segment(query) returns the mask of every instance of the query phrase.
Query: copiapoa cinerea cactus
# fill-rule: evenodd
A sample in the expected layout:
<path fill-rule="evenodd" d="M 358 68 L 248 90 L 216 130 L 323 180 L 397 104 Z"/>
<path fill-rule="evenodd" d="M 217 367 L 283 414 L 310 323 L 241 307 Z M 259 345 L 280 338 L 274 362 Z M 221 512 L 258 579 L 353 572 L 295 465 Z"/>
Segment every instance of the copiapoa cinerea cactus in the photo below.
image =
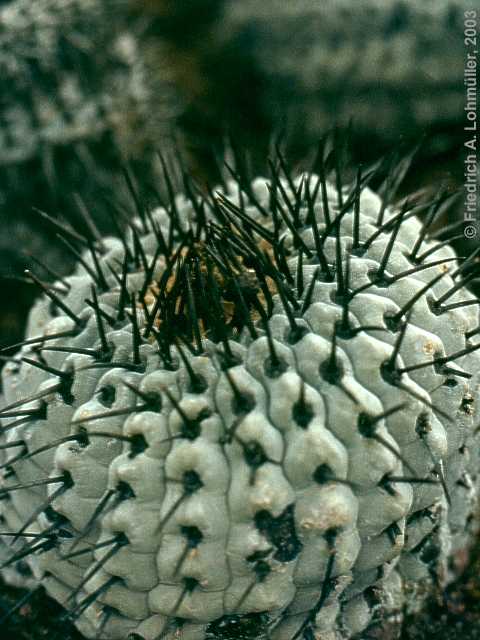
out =
<path fill-rule="evenodd" d="M 92 238 L 64 229 L 80 260 L 75 274 L 49 285 L 30 274 L 44 294 L 32 309 L 22 350 L 5 367 L 3 377 L 4 406 L 0 413 L 2 466 L 0 514 L 6 573 L 20 560 L 27 561 L 36 580 L 65 607 L 65 615 L 87 638 L 191 640 L 240 638 L 282 640 L 352 638 L 378 621 L 397 620 L 404 609 L 417 609 L 432 587 L 449 580 L 449 558 L 472 537 L 477 490 L 480 335 L 478 301 L 465 287 L 474 276 L 478 250 L 459 264 L 451 248 L 430 233 L 435 216 L 449 201 L 443 192 L 424 205 L 407 199 L 398 206 L 391 205 L 403 165 L 389 175 L 378 196 L 368 187 L 375 170 L 362 170 L 349 182 L 321 151 L 312 171 L 293 176 L 280 153 L 272 161 L 270 178 L 248 179 L 243 171 L 230 169 L 230 177 L 203 197 L 187 178 L 184 193 L 176 196 L 167 172 L 168 202 L 152 211 L 142 209 L 122 238 Z"/>

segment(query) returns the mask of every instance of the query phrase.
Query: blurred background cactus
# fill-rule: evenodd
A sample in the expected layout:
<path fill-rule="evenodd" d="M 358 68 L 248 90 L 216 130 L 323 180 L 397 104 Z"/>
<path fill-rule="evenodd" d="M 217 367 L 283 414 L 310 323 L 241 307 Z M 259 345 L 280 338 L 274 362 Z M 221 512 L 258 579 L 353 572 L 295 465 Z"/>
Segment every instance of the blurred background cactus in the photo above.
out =
<path fill-rule="evenodd" d="M 141 46 L 150 62 L 149 77 L 163 73 L 155 54 L 160 42 L 170 55 L 169 60 L 186 105 L 184 122 L 199 120 L 195 134 L 212 139 L 212 127 L 221 135 L 226 119 L 238 139 L 260 149 L 259 135 L 267 143 L 270 134 L 285 125 L 291 151 L 301 157 L 326 129 L 334 125 L 347 126 L 352 119 L 358 143 L 368 140 L 368 148 L 359 147 L 358 154 L 376 156 L 380 150 L 398 144 L 399 139 L 416 140 L 420 132 L 435 133 L 429 152 L 449 149 L 461 132 L 461 104 L 463 88 L 463 11 L 471 6 L 464 0 L 427 0 L 420 3 L 413 0 L 365 0 L 353 3 L 345 0 L 297 1 L 270 0 L 260 3 L 253 0 L 211 0 L 207 3 L 196 0 L 181 3 L 165 0 L 132 1 L 132 10 L 143 26 Z"/>

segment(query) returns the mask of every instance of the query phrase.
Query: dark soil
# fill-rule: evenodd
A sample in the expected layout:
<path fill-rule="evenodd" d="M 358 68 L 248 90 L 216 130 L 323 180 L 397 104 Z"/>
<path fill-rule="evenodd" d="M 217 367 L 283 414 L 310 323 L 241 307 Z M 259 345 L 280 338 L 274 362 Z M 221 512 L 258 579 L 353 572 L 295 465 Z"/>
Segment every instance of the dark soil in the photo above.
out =
<path fill-rule="evenodd" d="M 466 567 L 457 580 L 450 585 L 443 593 L 439 594 L 429 602 L 423 613 L 415 618 L 406 620 L 401 640 L 480 640 L 480 541 L 478 541 L 469 558 L 465 555 Z"/>

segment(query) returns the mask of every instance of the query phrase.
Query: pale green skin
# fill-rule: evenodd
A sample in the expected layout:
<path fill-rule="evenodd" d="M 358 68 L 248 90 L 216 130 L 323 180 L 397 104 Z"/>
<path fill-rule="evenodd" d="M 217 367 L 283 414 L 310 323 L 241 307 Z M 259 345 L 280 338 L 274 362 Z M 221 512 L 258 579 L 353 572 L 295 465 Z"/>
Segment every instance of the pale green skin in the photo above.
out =
<path fill-rule="evenodd" d="M 253 485 L 239 442 L 220 445 L 217 439 L 234 420 L 231 387 L 220 368 L 214 345 L 206 342 L 207 354 L 189 358 L 193 367 L 209 384 L 199 395 L 187 392 L 188 377 L 183 363 L 176 372 L 163 369 L 154 345 L 142 345 L 146 373 L 126 373 L 124 369 L 80 370 L 92 360 L 89 356 L 43 352 L 50 366 L 75 368 L 72 406 L 65 405 L 56 393 L 47 397 L 47 422 L 19 427 L 7 433 L 7 440 L 26 439 L 30 450 L 78 430 L 70 421 L 105 410 L 95 392 L 108 383 L 118 390 L 112 409 L 139 402 L 121 380 L 128 380 L 146 392 L 167 387 L 187 414 L 194 418 L 203 407 L 211 408 L 198 439 L 165 441 L 180 430 L 182 420 L 163 392 L 163 410 L 85 422 L 86 431 L 99 430 L 128 435 L 142 433 L 150 447 L 131 459 L 128 444 L 95 437 L 85 449 L 71 442 L 15 466 L 18 479 L 4 480 L 4 485 L 71 472 L 75 486 L 53 502 L 54 509 L 68 518 L 74 530 L 81 532 L 105 491 L 123 480 L 133 488 L 136 497 L 123 501 L 102 519 L 81 546 L 106 540 L 122 530 L 131 541 L 86 584 L 81 599 L 115 575 L 125 580 L 106 591 L 76 622 L 85 637 L 93 639 L 103 620 L 102 607 L 106 603 L 117 610 L 108 620 L 100 637 L 121 640 L 133 632 L 146 640 L 177 638 L 168 625 L 173 614 L 186 619 L 181 640 L 204 640 L 208 623 L 226 614 L 269 611 L 275 621 L 270 640 L 291 640 L 320 594 L 330 553 L 324 533 L 338 528 L 334 544 L 336 585 L 316 619 L 315 633 L 324 640 L 351 637 L 365 629 L 379 606 L 383 617 L 399 613 L 403 604 L 417 609 L 433 584 L 431 572 L 415 548 L 425 539 L 438 553 L 438 563 L 432 570 L 443 585 L 448 580 L 447 559 L 473 535 L 465 520 L 474 512 L 477 495 L 478 438 L 473 433 L 478 420 L 480 352 L 458 359 L 454 365 L 475 374 L 471 379 L 458 377 L 456 387 L 439 386 L 445 378 L 430 367 L 416 370 L 402 379 L 410 388 L 454 418 L 451 423 L 402 390 L 387 384 L 379 375 L 379 365 L 389 357 L 396 334 L 366 330 L 350 340 L 338 339 L 338 355 L 345 369 L 344 385 L 358 399 L 358 404 L 318 375 L 319 366 L 330 354 L 332 325 L 342 310 L 329 296 L 336 284 L 316 283 L 313 302 L 303 318 L 310 331 L 293 346 L 284 341 L 288 323 L 278 299 L 270 324 L 278 353 L 290 367 L 275 380 L 266 376 L 262 365 L 269 353 L 265 336 L 253 341 L 246 335 L 231 347 L 244 361 L 229 370 L 239 388 L 253 395 L 256 406 L 242 418 L 235 433 L 242 439 L 259 441 L 271 461 L 258 468 Z M 465 347 L 463 334 L 479 325 L 476 305 L 434 316 L 423 297 L 414 308 L 398 360 L 407 366 L 427 359 L 433 352 L 453 353 Z M 255 513 L 265 508 L 276 517 L 293 503 L 296 532 L 304 548 L 288 563 L 270 558 L 271 573 L 237 606 L 255 576 L 245 558 L 272 545 L 252 522 Z M 352 299 L 351 311 L 358 326 L 384 326 L 383 313 L 397 309 L 442 269 L 438 265 L 402 279 L 387 289 L 374 287 Z M 58 549 L 29 559 L 32 570 L 49 594 L 63 603 L 92 565 L 106 554 L 106 549 L 64 562 L 58 553 L 67 553 L 72 542 L 65 540 Z M 409 476 L 399 459 L 379 442 L 361 436 L 355 425 L 361 410 L 374 415 L 405 401 L 405 409 L 379 422 L 378 431 L 415 469 L 419 477 L 426 477 L 437 464 L 442 466 L 453 504 L 450 508 L 440 485 L 395 484 L 394 496 L 376 485 L 384 475 Z M 67 343 L 85 348 L 98 345 L 94 318 L 83 302 L 90 294 L 90 281 L 80 266 L 69 280 L 73 286 L 65 299 L 74 312 L 91 317 L 84 331 Z M 57 380 L 24 363 L 18 372 L 9 364 L 2 377 L 7 404 Z M 13 492 L 11 502 L 1 501 L 0 507 L 10 529 L 14 531 L 57 486 Z M 387 267 L 391 276 L 412 267 L 404 255 L 419 233 L 420 223 L 413 217 L 403 222 Z M 367 272 L 380 261 L 389 233 L 374 242 L 364 257 L 351 259 L 351 288 L 368 283 Z M 44 299 L 30 313 L 28 337 L 64 330 L 73 324 L 66 316 L 51 319 Z M 182 492 L 173 481 L 192 468 L 197 471 L 205 486 L 182 502 L 159 532 L 158 526 Z M 361 239 L 369 238 L 382 201 L 366 188 L 361 197 Z M 186 543 L 180 532 L 180 525 L 197 526 L 205 535 L 195 554 L 189 554 L 176 575 L 175 568 Z M 291 416 L 299 395 L 301 379 L 314 416 L 307 429 L 300 429 Z M 128 325 L 107 335 L 115 345 L 115 359 L 124 360 L 131 356 L 131 330 Z M 318 485 L 311 477 L 317 466 L 328 463 L 337 478 L 349 480 L 354 486 L 334 482 Z M 110 278 L 111 291 L 100 296 L 102 307 L 112 313 L 119 294 L 114 279 Z M 103 264 L 123 255 L 121 242 L 107 238 Z M 197 577 L 202 583 L 174 609 L 183 588 L 182 577 Z M 342 218 L 341 233 L 344 248 L 351 237 L 352 219 L 350 212 Z M 259 200 L 269 206 L 265 179 L 258 179 L 252 184 Z M 426 415 L 431 429 L 423 439 L 414 428 L 417 416 Z M 453 285 L 448 274 L 429 292 L 437 297 Z M 194 216 L 190 204 L 180 195 L 176 202 L 185 220 Z M 363 593 L 375 584 L 380 603 L 373 606 Z M 466 393 L 473 397 L 472 414 L 458 409 Z M 152 212 L 158 223 L 166 230 L 169 218 L 163 209 Z M 328 260 L 334 261 L 336 245 L 331 237 L 324 243 Z M 152 234 L 141 240 L 149 256 L 156 248 Z M 319 195 L 315 208 L 320 230 L 325 223 Z M 49 524 L 43 515 L 28 530 L 41 531 Z M 142 273 L 129 277 L 129 289 L 139 289 Z M 450 301 L 471 299 L 469 292 L 460 289 Z M 445 247 L 434 254 L 435 260 L 455 255 Z M 307 286 L 315 267 L 305 263 L 304 274 Z M 336 201 L 335 189 L 329 185 L 328 194 L 332 211 Z M 385 531 L 395 522 L 398 528 L 393 541 Z M 228 198 L 237 200 L 237 188 L 231 183 Z M 304 231 L 304 242 L 313 247 L 311 232 Z M 7 459 L 19 452 L 15 449 L 2 452 Z M 296 253 L 290 259 L 291 272 L 295 272 Z M 293 242 L 287 230 L 287 247 Z M 163 270 L 159 260 L 156 276 Z"/>

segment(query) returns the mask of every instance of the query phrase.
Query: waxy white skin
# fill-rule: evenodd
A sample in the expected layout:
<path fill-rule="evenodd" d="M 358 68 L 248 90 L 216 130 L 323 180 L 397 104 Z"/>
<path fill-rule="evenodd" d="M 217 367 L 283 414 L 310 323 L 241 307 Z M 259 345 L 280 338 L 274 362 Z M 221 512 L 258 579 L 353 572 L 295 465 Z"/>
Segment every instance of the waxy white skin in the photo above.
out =
<path fill-rule="evenodd" d="M 309 331 L 294 345 L 285 340 L 290 326 L 277 294 L 270 326 L 277 353 L 289 367 L 276 379 L 265 374 L 264 363 L 269 354 L 267 338 L 243 335 L 240 343 L 230 343 L 242 363 L 228 370 L 237 388 L 253 397 L 254 407 L 236 424 L 235 438 L 227 445 L 218 441 L 238 418 L 232 411 L 233 392 L 210 341 L 203 356 L 187 355 L 195 371 L 208 383 L 201 394 L 188 391 L 188 375 L 180 357 L 177 371 L 164 370 L 154 343 L 140 346 L 146 371 L 82 369 L 93 361 L 90 356 L 43 351 L 49 365 L 75 371 L 71 407 L 56 392 L 47 397 L 48 418 L 5 432 L 5 441 L 24 439 L 30 451 L 79 430 L 71 421 L 107 411 L 97 391 L 111 385 L 117 391 L 111 409 L 142 403 L 123 381 L 161 394 L 162 408 L 82 423 L 87 432 L 102 431 L 119 435 L 142 434 L 149 447 L 132 458 L 128 442 L 92 437 L 87 448 L 71 441 L 15 465 L 16 477 L 2 481 L 4 486 L 70 472 L 74 485 L 51 505 L 69 520 L 73 533 L 82 532 L 105 493 L 126 482 L 136 494 L 101 515 L 78 549 L 109 540 L 122 531 L 130 542 L 108 560 L 83 587 L 79 600 L 96 591 L 113 575 L 121 578 L 88 607 L 75 623 L 86 637 L 93 638 L 103 623 L 102 637 L 120 640 L 132 632 L 147 640 L 175 638 L 172 616 L 185 618 L 181 639 L 203 640 L 208 624 L 224 615 L 269 611 L 274 621 L 271 640 L 291 640 L 320 595 L 331 552 L 325 533 L 334 530 L 335 585 L 315 621 L 321 637 L 352 636 L 368 626 L 373 610 L 362 593 L 374 584 L 386 609 L 401 606 L 404 586 L 427 586 L 432 578 L 416 547 L 429 538 L 439 551 L 437 572 L 444 581 L 447 557 L 468 540 L 465 521 L 474 510 L 476 495 L 475 417 L 479 398 L 480 350 L 449 363 L 473 374 L 471 379 L 456 377 L 456 387 L 441 386 L 446 376 L 427 367 L 402 375 L 402 382 L 424 401 L 383 380 L 379 367 L 390 355 L 398 333 L 368 329 L 349 340 L 337 339 L 337 356 L 344 369 L 342 384 L 349 393 L 321 378 L 319 367 L 330 355 L 334 322 L 341 318 L 341 307 L 331 299 L 336 283 L 316 282 L 311 305 L 299 323 Z M 479 325 L 476 305 L 434 316 L 423 296 L 414 306 L 396 366 L 406 366 L 465 349 L 464 333 Z M 394 313 L 442 269 L 455 270 L 455 263 L 444 263 L 403 278 L 388 288 L 372 286 L 355 296 L 350 304 L 352 325 L 385 327 L 384 313 Z M 73 541 L 66 537 L 56 549 L 28 558 L 34 574 L 51 595 L 63 603 L 92 567 L 111 550 L 111 546 L 62 562 Z M 284 563 L 270 556 L 270 573 L 258 583 L 247 557 L 273 546 L 254 523 L 255 514 L 265 509 L 276 518 L 293 504 L 295 528 L 303 547 L 293 560 Z M 89 320 L 81 334 L 48 343 L 93 348 L 99 345 L 93 313 L 83 301 L 91 295 L 89 278 L 79 266 L 65 300 L 70 309 Z M 56 383 L 57 378 L 26 364 L 4 367 L 5 405 Z M 59 485 L 16 491 L 0 507 L 10 529 L 14 532 Z M 422 226 L 412 217 L 403 221 L 386 269 L 393 276 L 412 267 L 406 256 Z M 381 234 L 363 257 L 351 257 L 350 289 L 368 284 L 368 271 L 378 265 L 390 236 Z M 63 316 L 51 318 L 44 299 L 31 310 L 27 338 L 70 329 L 73 321 Z M 378 484 L 385 475 L 412 476 L 401 460 L 406 460 L 420 478 L 431 477 L 433 467 L 442 467 L 452 503 L 449 507 L 440 484 L 395 483 L 393 496 Z M 366 240 L 374 231 L 381 200 L 366 188 L 361 195 L 360 240 Z M 377 415 L 403 402 L 406 408 L 378 422 L 376 433 L 390 446 L 362 435 L 356 425 L 361 412 Z M 207 408 L 211 414 L 201 421 L 201 435 L 193 440 L 179 438 L 183 421 L 165 392 L 165 387 L 191 419 Z M 115 346 L 114 361 L 131 360 L 131 329 L 128 323 L 106 336 Z M 268 459 L 254 474 L 245 461 L 242 442 L 259 442 Z M 307 429 L 301 428 L 291 417 L 302 386 L 313 415 Z M 111 291 L 100 295 L 101 308 L 114 316 L 119 286 L 105 268 Z M 182 473 L 194 470 L 204 486 L 183 500 Z M 102 265 L 123 259 L 120 241 L 106 238 Z M 187 552 L 181 527 L 197 527 L 204 535 L 198 547 Z M 351 245 L 352 213 L 346 214 L 340 223 L 342 247 Z M 311 476 L 320 465 L 328 465 L 336 480 L 318 485 Z M 439 297 L 454 284 L 448 272 L 427 294 Z M 263 206 L 268 206 L 267 181 L 259 178 L 252 185 Z M 186 223 L 195 214 L 181 195 L 176 201 Z M 184 576 L 196 578 L 200 585 L 182 598 Z M 427 416 L 429 431 L 421 438 L 414 427 L 419 416 Z M 40 532 L 51 524 L 43 513 L 27 530 Z M 330 263 L 335 261 L 335 239 L 327 238 L 324 249 Z M 150 261 L 156 246 L 152 233 L 142 240 Z M 169 218 L 161 208 L 152 214 L 166 232 Z M 317 268 L 304 259 L 305 288 Z M 325 227 L 320 195 L 315 206 L 320 231 Z M 138 289 L 143 283 L 142 274 L 129 276 L 130 290 Z M 442 247 L 428 261 L 455 256 L 451 250 Z M 459 406 L 468 393 L 474 399 L 468 414 Z M 328 184 L 331 211 L 335 211 L 337 192 Z M 461 289 L 447 303 L 473 298 Z M 315 247 L 310 229 L 302 232 L 306 246 Z M 5 461 L 19 454 L 17 448 L 1 451 Z M 266 224 L 255 207 L 247 207 L 249 215 Z M 231 183 L 227 196 L 235 203 L 238 191 Z M 296 251 L 289 258 L 290 272 L 295 273 Z M 432 402 L 453 420 L 429 408 Z M 159 259 L 155 275 L 159 277 L 164 267 Z M 104 605 L 112 607 L 105 624 Z M 285 247 L 293 245 L 287 228 Z M 386 209 L 385 220 L 397 213 Z M 26 346 L 21 355 L 32 355 Z"/>

